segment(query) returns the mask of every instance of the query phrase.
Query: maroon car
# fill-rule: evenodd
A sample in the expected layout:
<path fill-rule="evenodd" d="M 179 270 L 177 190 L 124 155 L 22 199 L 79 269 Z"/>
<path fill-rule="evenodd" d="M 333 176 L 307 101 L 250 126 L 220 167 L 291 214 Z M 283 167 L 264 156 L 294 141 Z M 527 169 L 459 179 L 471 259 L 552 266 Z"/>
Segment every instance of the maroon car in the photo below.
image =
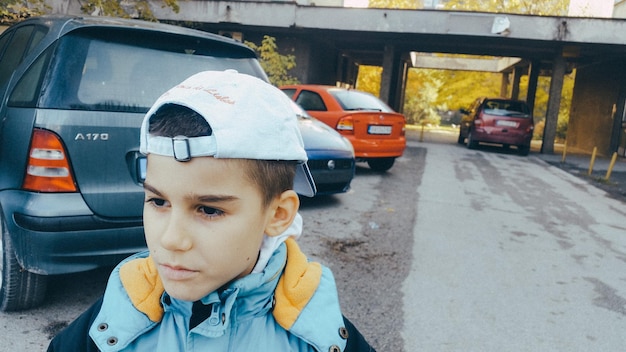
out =
<path fill-rule="evenodd" d="M 481 143 L 499 144 L 506 148 L 510 146 L 516 146 L 519 154 L 526 156 L 530 150 L 530 145 L 533 134 L 534 126 L 532 114 L 528 105 L 523 101 L 500 98 L 483 98 L 476 99 L 470 110 L 462 110 L 463 115 L 458 140 L 459 145 L 465 143 L 466 138 L 468 148 L 473 149 Z"/>

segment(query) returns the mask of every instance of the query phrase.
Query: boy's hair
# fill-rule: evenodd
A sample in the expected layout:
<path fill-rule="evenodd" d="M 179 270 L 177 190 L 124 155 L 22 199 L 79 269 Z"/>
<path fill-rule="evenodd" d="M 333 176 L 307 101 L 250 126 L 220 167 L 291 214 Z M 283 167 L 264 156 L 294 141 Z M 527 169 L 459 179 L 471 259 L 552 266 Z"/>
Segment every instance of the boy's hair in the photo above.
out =
<path fill-rule="evenodd" d="M 173 138 L 178 136 L 193 137 L 209 136 L 213 133 L 211 127 L 203 116 L 191 109 L 177 104 L 164 104 L 151 116 L 148 132 L 152 135 Z M 296 170 L 296 162 L 287 161 L 246 159 L 235 159 L 241 161 L 246 169 L 245 175 L 257 186 L 263 197 L 263 205 L 268 206 L 271 201 L 287 190 L 292 189 Z"/>

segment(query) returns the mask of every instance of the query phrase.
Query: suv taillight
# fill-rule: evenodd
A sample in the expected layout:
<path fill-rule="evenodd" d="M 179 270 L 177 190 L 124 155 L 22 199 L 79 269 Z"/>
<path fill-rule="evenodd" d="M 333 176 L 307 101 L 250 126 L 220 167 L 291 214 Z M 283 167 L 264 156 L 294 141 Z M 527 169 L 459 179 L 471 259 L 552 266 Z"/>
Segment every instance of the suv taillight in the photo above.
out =
<path fill-rule="evenodd" d="M 75 192 L 77 191 L 67 157 L 67 154 L 58 136 L 52 132 L 40 129 L 35 129 L 32 136 L 31 145 L 29 151 L 29 159 L 26 168 L 26 173 L 23 184 L 24 189 L 41 192 Z"/>

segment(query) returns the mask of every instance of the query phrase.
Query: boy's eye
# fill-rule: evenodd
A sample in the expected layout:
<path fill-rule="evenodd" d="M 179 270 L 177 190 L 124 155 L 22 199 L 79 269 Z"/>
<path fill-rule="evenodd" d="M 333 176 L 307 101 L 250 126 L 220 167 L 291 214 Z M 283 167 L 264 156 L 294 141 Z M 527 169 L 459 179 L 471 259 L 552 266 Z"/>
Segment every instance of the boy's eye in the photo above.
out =
<path fill-rule="evenodd" d="M 162 207 L 166 205 L 166 201 L 164 199 L 156 198 L 150 198 L 146 200 L 147 203 L 151 203 L 156 207 Z"/>
<path fill-rule="evenodd" d="M 218 209 L 211 207 L 205 206 L 201 206 L 199 209 L 199 210 L 202 214 L 210 217 L 214 217 L 219 216 L 224 214 L 224 212 Z"/>

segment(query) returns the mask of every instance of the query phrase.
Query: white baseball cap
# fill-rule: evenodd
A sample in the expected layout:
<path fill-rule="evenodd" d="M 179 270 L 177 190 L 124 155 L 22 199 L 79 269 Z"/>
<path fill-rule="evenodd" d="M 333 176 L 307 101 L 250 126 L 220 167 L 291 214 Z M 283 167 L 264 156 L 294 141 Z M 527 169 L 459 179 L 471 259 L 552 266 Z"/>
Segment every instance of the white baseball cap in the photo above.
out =
<path fill-rule="evenodd" d="M 186 161 L 194 157 L 209 156 L 217 158 L 298 161 L 298 165 L 293 189 L 301 195 L 311 197 L 315 195 L 316 188 L 306 162 L 308 160 L 299 128 L 297 114 L 292 102 L 282 91 L 261 79 L 232 70 L 224 71 L 208 71 L 197 73 L 171 89 L 158 98 L 144 118 L 141 128 L 140 145 L 140 153 L 171 156 L 180 161 Z M 167 104 L 174 104 L 184 106 L 193 110 L 205 118 L 212 131 L 211 136 L 191 137 L 180 136 L 173 138 L 149 135 L 149 120 L 159 108 Z"/>

